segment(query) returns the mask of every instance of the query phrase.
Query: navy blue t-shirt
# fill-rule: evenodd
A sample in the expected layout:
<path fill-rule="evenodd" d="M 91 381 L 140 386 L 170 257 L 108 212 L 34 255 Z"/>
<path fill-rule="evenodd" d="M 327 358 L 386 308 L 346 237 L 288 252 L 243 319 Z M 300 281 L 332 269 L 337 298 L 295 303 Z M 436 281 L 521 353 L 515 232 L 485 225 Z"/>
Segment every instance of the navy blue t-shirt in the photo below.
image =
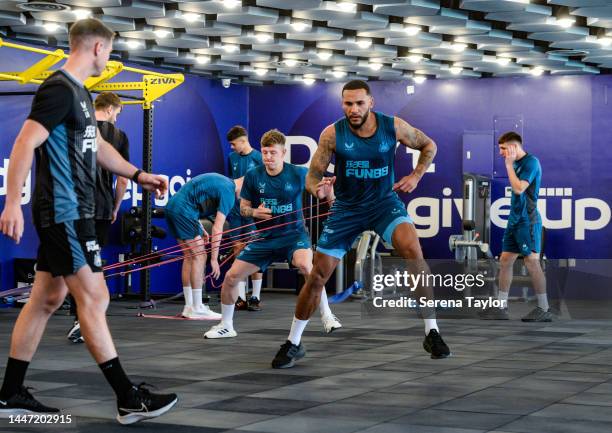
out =
<path fill-rule="evenodd" d="M 335 161 L 335 169 L 336 181 L 334 186 L 336 197 L 335 207 L 355 209 L 367 207 L 396 195 L 393 191 L 395 150 L 397 141 L 393 117 L 376 112 L 369 114 L 376 116 L 377 124 L 376 132 L 370 137 L 359 137 L 353 132 L 347 119 L 343 118 L 334 123 L 336 138 Z"/>
<path fill-rule="evenodd" d="M 306 167 L 299 167 L 285 162 L 282 171 L 276 176 L 269 175 L 263 165 L 250 170 L 246 173 L 241 193 L 241 198 L 250 201 L 253 208 L 257 208 L 263 203 L 267 208 L 271 209 L 273 217 L 281 216 L 268 221 L 255 219 L 258 230 L 281 224 L 286 224 L 279 227 L 261 232 L 262 237 L 271 238 L 306 231 L 302 210 L 302 199 L 307 171 Z"/>
<path fill-rule="evenodd" d="M 527 189 L 521 194 L 512 193 L 511 200 L 511 210 L 508 219 L 508 227 L 524 224 L 541 224 L 541 217 L 538 211 L 537 206 L 541 181 L 542 171 L 539 160 L 533 155 L 527 154 L 519 160 L 515 161 L 513 165 L 516 175 L 520 180 L 529 182 Z"/>
<path fill-rule="evenodd" d="M 262 154 L 258 150 L 254 149 L 249 154 L 243 155 L 233 151 L 229 156 L 229 177 L 233 179 L 237 179 L 244 176 L 248 170 L 262 165 Z"/>

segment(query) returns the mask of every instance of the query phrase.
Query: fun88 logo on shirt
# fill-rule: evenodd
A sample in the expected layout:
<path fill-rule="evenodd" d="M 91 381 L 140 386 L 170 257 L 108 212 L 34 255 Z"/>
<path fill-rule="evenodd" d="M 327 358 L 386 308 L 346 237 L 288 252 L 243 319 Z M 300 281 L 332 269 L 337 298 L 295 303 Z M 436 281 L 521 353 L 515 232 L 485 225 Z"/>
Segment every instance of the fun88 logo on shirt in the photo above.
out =
<path fill-rule="evenodd" d="M 270 209 L 273 214 L 280 214 L 294 211 L 293 210 L 293 203 L 285 204 L 279 204 L 277 199 L 262 199 L 261 201 L 265 207 Z"/>
<path fill-rule="evenodd" d="M 376 179 L 387 176 L 389 173 L 389 168 L 388 166 L 377 168 L 370 168 L 370 161 L 367 160 L 363 161 L 351 160 L 346 161 L 346 171 L 345 173 L 346 177 L 353 177 L 363 179 Z"/>

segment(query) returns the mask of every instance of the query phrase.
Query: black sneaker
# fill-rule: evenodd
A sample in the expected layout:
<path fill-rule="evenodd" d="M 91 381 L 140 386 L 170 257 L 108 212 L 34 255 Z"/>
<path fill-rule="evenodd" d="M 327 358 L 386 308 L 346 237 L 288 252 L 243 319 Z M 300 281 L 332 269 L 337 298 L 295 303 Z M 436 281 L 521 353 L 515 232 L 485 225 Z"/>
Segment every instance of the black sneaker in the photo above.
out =
<path fill-rule="evenodd" d="M 443 340 L 441 336 L 436 329 L 431 329 L 429 333 L 425 338 L 423 342 L 423 347 L 427 352 L 431 354 L 431 359 L 436 359 L 445 358 L 451 355 L 449 348 Z"/>
<path fill-rule="evenodd" d="M 84 343 L 84 339 L 81 334 L 80 327 L 80 323 L 77 321 L 75 321 L 72 327 L 67 335 L 67 339 L 74 343 Z"/>
<path fill-rule="evenodd" d="M 293 367 L 296 360 L 298 360 L 304 357 L 306 353 L 305 349 L 302 343 L 297 346 L 287 340 L 280 348 L 272 362 L 272 368 L 278 369 L 287 368 Z"/>
<path fill-rule="evenodd" d="M 249 298 L 248 303 L 248 310 L 251 311 L 260 311 L 261 309 L 260 304 L 260 300 L 256 297 L 253 296 Z"/>
<path fill-rule="evenodd" d="M 60 409 L 45 406 L 35 399 L 30 393 L 26 387 L 22 386 L 18 392 L 6 400 L 0 399 L 0 418 L 8 418 L 11 416 L 30 414 L 47 413 L 58 413 Z"/>
<path fill-rule="evenodd" d="M 143 420 L 157 417 L 163 414 L 172 408 L 177 403 L 178 399 L 176 394 L 156 394 L 152 393 L 146 388 L 146 384 L 142 383 L 133 387 L 125 401 L 117 402 L 118 413 L 116 418 L 118 422 L 125 425 L 134 423 Z"/>
<path fill-rule="evenodd" d="M 248 305 L 246 301 L 245 301 L 240 297 L 239 296 L 235 304 L 235 310 L 237 311 L 242 310 L 246 310 L 248 309 Z"/>
<path fill-rule="evenodd" d="M 508 308 L 489 307 L 486 309 L 478 312 L 479 318 L 482 320 L 509 320 Z"/>

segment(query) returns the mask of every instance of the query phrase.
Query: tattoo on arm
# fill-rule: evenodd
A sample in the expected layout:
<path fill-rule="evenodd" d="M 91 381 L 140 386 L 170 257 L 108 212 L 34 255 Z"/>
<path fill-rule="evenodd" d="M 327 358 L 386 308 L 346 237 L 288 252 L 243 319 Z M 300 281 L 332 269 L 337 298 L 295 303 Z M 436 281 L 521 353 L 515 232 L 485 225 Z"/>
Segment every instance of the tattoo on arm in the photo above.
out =
<path fill-rule="evenodd" d="M 312 158 L 306 180 L 306 189 L 312 194 L 316 196 L 316 185 L 322 180 L 331 160 L 332 155 L 335 150 L 335 130 L 332 124 L 323 131 L 319 140 L 318 146 L 316 151 Z"/>
<path fill-rule="evenodd" d="M 419 150 L 420 154 L 417 165 L 414 171 L 419 177 L 423 176 L 432 162 L 437 152 L 437 147 L 434 141 L 420 130 L 412 126 L 402 119 L 396 117 L 395 122 L 397 138 L 403 145 L 412 149 Z"/>
<path fill-rule="evenodd" d="M 253 214 L 254 210 L 251 205 L 251 202 L 247 200 L 241 199 L 240 202 L 240 213 L 242 217 L 249 218 L 253 216 Z"/>

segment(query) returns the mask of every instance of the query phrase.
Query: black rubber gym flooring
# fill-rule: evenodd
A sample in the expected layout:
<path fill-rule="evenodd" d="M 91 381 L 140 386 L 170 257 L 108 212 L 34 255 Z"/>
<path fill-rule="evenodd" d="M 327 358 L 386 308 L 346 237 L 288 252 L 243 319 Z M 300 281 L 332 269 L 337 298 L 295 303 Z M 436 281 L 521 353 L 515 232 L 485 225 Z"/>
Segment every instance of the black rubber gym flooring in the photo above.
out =
<path fill-rule="evenodd" d="M 27 377 L 26 384 L 35 388 L 34 395 L 47 405 L 58 406 L 73 417 L 72 425 L 16 425 L 0 419 L 0 432 L 56 431 L 113 432 L 201 432 L 339 433 L 358 432 L 378 433 L 577 432 L 612 432 L 612 322 L 564 319 L 550 324 L 526 324 L 519 321 L 497 322 L 470 320 L 440 320 L 442 334 L 453 350 L 453 358 L 432 361 L 422 348 L 423 331 L 420 321 L 391 318 L 363 318 L 358 304 L 350 301 L 333 307 L 345 328 L 328 335 L 324 334 L 317 312 L 303 338 L 308 355 L 290 370 L 273 370 L 268 366 L 278 347 L 285 340 L 293 313 L 294 295 L 264 293 L 263 312 L 236 312 L 237 339 L 203 340 L 202 333 L 215 322 L 137 318 L 124 302 L 111 304 L 109 319 L 123 365 L 135 382 L 143 381 L 155 385 L 159 390 L 179 393 L 179 404 L 165 416 L 128 427 L 120 426 L 114 419 L 116 411 L 112 392 L 83 345 L 75 345 L 64 339 L 72 320 L 61 312 L 52 318 Z M 3 368 L 16 311 L 0 309 L 0 362 Z M 518 318 L 534 305 L 510 303 L 511 316 Z M 177 314 L 181 309 L 181 304 L 162 305 L 155 314 Z"/>

